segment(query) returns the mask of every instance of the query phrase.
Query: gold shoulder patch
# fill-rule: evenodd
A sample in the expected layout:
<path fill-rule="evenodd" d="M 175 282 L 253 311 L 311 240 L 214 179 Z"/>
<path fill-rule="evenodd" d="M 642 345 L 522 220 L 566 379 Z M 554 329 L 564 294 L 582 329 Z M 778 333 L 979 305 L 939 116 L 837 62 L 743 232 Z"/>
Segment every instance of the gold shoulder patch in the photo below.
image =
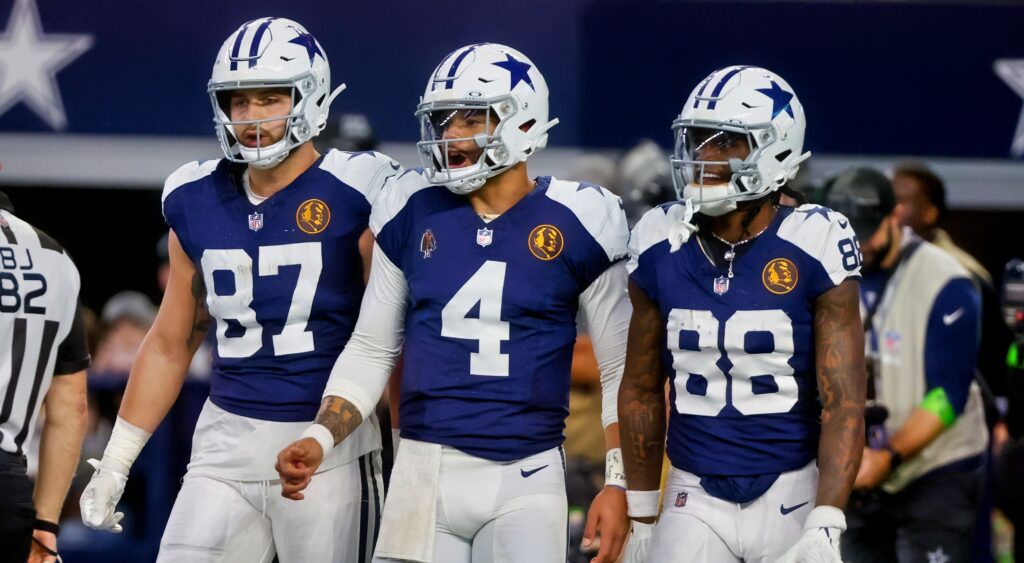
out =
<path fill-rule="evenodd" d="M 324 231 L 330 222 L 331 216 L 330 210 L 326 203 L 318 199 L 309 199 L 302 203 L 299 207 L 296 213 L 296 221 L 299 229 L 308 234 L 318 234 Z"/>
<path fill-rule="evenodd" d="M 528 245 L 532 254 L 539 259 L 547 261 L 552 260 L 560 255 L 564 247 L 564 238 L 558 227 L 546 224 L 536 226 L 531 232 L 528 239 Z"/>
<path fill-rule="evenodd" d="M 788 259 L 784 258 L 777 258 L 768 262 L 764 268 L 762 274 L 762 280 L 764 285 L 767 290 L 775 294 L 782 295 L 788 293 L 794 289 L 798 282 L 798 272 L 794 263 Z"/>

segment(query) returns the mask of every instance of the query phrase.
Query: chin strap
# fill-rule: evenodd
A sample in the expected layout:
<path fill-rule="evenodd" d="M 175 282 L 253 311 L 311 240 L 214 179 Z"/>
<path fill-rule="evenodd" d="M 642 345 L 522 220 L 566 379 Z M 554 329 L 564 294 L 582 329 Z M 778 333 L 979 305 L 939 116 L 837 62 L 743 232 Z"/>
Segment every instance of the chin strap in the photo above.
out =
<path fill-rule="evenodd" d="M 552 128 L 560 122 L 559 118 L 554 118 L 547 123 L 540 127 L 537 133 L 538 138 L 539 137 L 545 134 Z"/>
<path fill-rule="evenodd" d="M 682 244 L 686 243 L 694 232 L 698 231 L 698 227 L 693 222 L 693 215 L 699 210 L 699 206 L 694 207 L 692 199 L 687 199 L 684 206 L 672 206 L 669 210 L 669 214 L 674 221 L 669 228 L 668 236 L 668 240 L 670 244 L 670 251 L 674 253 L 680 249 Z"/>
<path fill-rule="evenodd" d="M 347 85 L 344 83 L 342 83 L 331 93 L 326 102 L 325 107 L 329 108 L 332 103 L 337 96 L 347 88 Z"/>

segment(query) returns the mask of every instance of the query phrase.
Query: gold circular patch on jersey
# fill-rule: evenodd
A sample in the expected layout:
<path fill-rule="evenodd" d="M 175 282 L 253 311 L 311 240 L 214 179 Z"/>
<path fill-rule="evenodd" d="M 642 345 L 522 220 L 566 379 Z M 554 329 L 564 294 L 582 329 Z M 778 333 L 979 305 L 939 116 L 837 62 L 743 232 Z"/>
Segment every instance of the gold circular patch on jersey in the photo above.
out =
<path fill-rule="evenodd" d="M 528 239 L 528 246 L 532 254 L 539 259 L 547 261 L 552 260 L 560 255 L 564 247 L 564 238 L 558 227 L 546 224 L 536 226 L 531 232 Z"/>
<path fill-rule="evenodd" d="M 330 222 L 331 216 L 330 210 L 326 203 L 318 199 L 309 199 L 302 203 L 299 207 L 296 213 L 296 221 L 299 228 L 304 232 L 308 234 L 317 234 L 323 232 L 327 227 Z"/>
<path fill-rule="evenodd" d="M 796 287 L 798 280 L 798 272 L 794 263 L 786 258 L 777 258 L 770 261 L 763 270 L 762 275 L 762 280 L 766 289 L 774 294 L 781 295 L 788 293 Z"/>

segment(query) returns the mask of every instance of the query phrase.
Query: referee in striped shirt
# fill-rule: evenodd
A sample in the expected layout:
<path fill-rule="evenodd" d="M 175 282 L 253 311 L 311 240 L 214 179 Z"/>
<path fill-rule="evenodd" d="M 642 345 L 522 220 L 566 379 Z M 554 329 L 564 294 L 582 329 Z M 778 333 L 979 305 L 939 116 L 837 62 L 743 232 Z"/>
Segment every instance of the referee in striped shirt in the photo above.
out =
<path fill-rule="evenodd" d="M 67 253 L 50 237 L 14 215 L 10 199 L 0 192 L 0 559 L 20 563 L 25 561 L 49 563 L 56 560 L 59 517 L 79 456 L 87 421 L 86 371 L 90 361 L 78 299 L 80 280 L 77 269 Z M 45 405 L 45 418 L 40 443 L 37 481 L 34 488 L 26 473 L 26 445 L 31 444 L 37 418 Z"/>

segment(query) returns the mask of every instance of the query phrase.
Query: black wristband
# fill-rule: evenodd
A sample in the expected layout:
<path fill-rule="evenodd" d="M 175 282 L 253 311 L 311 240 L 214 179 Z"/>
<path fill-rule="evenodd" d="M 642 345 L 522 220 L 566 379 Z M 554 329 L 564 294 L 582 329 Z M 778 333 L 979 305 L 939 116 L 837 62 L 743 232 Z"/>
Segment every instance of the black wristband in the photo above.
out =
<path fill-rule="evenodd" d="M 36 518 L 34 524 L 34 529 L 51 533 L 55 536 L 59 536 L 60 526 L 55 523 L 43 520 Z"/>
<path fill-rule="evenodd" d="M 891 444 L 887 443 L 882 447 L 890 453 L 890 471 L 895 471 L 903 461 L 903 457 L 901 453 L 896 450 Z"/>

